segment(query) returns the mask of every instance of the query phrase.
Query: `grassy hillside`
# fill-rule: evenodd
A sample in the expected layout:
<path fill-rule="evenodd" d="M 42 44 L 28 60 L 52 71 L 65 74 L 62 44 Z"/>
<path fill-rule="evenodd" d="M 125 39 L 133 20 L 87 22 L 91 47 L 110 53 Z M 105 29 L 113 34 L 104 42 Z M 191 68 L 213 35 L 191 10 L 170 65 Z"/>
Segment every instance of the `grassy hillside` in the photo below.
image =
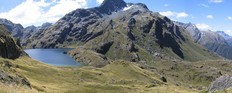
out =
<path fill-rule="evenodd" d="M 171 91 L 174 93 L 196 93 L 201 91 L 205 91 L 208 85 L 218 77 L 222 74 L 231 74 L 230 68 L 232 65 L 231 63 L 225 61 L 221 61 L 193 62 L 195 63 L 187 62 L 180 62 L 158 61 L 153 64 L 149 66 L 136 64 L 134 63 L 122 61 L 114 61 L 104 67 L 100 68 L 86 66 L 78 68 L 70 67 L 57 67 L 46 65 L 42 63 L 38 62 L 27 57 L 22 57 L 16 60 L 0 59 L 0 63 L 4 63 L 7 62 L 12 65 L 11 70 L 1 67 L 2 70 L 11 73 L 12 75 L 15 74 L 26 78 L 30 83 L 31 88 L 24 85 L 19 84 L 5 83 L 0 83 L 0 92 L 6 92 L 13 93 L 16 91 L 20 93 L 30 92 L 46 92 L 53 93 L 51 92 L 62 93 L 75 93 L 79 92 L 84 93 L 141 93 L 168 93 Z M 167 82 L 164 82 L 164 77 Z"/>
<path fill-rule="evenodd" d="M 143 69 L 138 65 L 133 63 L 127 62 L 122 61 L 114 62 L 102 68 L 88 67 L 90 66 L 78 68 L 61 67 L 57 67 L 49 66 L 33 60 L 27 57 L 22 57 L 14 61 L 5 59 L 0 59 L 0 62 L 8 61 L 14 65 L 15 72 L 11 73 L 17 73 L 22 76 L 24 76 L 29 80 L 32 87 L 31 89 L 27 87 L 19 85 L 15 85 L 2 83 L 0 84 L 1 88 L 0 87 L 1 92 L 5 92 L 14 93 L 15 91 L 23 93 L 28 92 L 49 92 L 49 93 L 53 92 L 60 93 L 75 93 L 79 92 L 84 93 L 104 93 L 108 92 L 113 93 L 142 93 L 165 93 L 169 91 L 186 93 L 197 92 L 194 90 L 192 90 L 185 87 L 179 87 L 170 83 L 166 83 L 161 80 L 159 75 L 153 72 Z"/>

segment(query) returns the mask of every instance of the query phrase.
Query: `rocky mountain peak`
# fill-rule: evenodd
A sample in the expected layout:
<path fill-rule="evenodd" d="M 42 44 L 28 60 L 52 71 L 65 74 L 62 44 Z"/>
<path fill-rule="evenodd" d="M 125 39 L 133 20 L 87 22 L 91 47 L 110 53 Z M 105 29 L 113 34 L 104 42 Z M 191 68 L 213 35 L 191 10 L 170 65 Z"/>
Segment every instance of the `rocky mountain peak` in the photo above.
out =
<path fill-rule="evenodd" d="M 127 3 L 122 0 L 104 0 L 102 4 L 100 5 L 99 9 L 102 13 L 111 14 L 113 12 L 115 12 L 121 9 L 122 9 L 127 6 Z"/>
<path fill-rule="evenodd" d="M 24 29 L 22 25 L 20 24 L 15 24 L 9 20 L 5 19 L 1 19 L 0 17 L 0 24 L 2 24 L 11 32 L 13 36 L 18 38 L 22 36 L 23 32 L 21 31 Z"/>
<path fill-rule="evenodd" d="M 133 3 L 129 3 L 129 5 L 135 5 L 139 6 L 144 9 L 149 10 L 147 6 L 146 5 L 142 3 L 138 3 L 134 4 Z"/>
<path fill-rule="evenodd" d="M 231 36 L 227 34 L 223 31 L 217 31 L 216 33 L 220 35 L 226 39 L 226 40 L 232 38 Z"/>
<path fill-rule="evenodd" d="M 48 28 L 52 26 L 52 23 L 45 22 L 47 23 L 43 23 L 40 27 L 40 29 L 44 29 Z"/>
<path fill-rule="evenodd" d="M 197 28 L 194 23 L 193 25 L 190 21 L 187 25 L 188 26 L 193 26 L 191 27 Z"/>

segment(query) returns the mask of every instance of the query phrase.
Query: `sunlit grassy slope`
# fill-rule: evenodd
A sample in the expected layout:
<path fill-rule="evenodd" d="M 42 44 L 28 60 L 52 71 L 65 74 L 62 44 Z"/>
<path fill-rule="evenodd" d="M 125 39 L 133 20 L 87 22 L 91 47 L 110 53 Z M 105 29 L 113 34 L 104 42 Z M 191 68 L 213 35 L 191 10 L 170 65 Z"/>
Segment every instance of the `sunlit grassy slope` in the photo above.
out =
<path fill-rule="evenodd" d="M 0 92 L 4 93 L 8 92 L 9 93 L 15 93 L 16 91 L 20 93 L 34 93 L 38 92 L 61 93 L 167 93 L 171 91 L 174 93 L 193 93 L 198 91 L 181 86 L 177 86 L 170 82 L 165 83 L 161 81 L 160 76 L 155 72 L 149 71 L 134 63 L 121 61 L 114 62 L 102 68 L 89 67 L 89 66 L 79 68 L 61 67 L 57 67 L 49 66 L 31 59 L 32 58 L 26 57 L 22 57 L 14 61 L 5 59 L 0 59 L 0 62 L 4 63 L 5 61 L 10 62 L 13 66 L 9 69 L 14 69 L 15 71 L 7 70 L 11 73 L 16 73 L 25 77 L 30 81 L 32 88 L 29 88 L 24 86 L 18 85 L 4 84 L 0 84 Z"/>

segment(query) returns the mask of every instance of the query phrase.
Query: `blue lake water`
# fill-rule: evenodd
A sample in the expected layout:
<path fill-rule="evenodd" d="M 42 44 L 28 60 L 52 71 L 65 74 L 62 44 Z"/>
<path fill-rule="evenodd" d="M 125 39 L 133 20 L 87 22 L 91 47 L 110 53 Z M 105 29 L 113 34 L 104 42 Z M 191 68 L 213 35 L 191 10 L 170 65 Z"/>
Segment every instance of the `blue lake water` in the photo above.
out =
<path fill-rule="evenodd" d="M 73 49 L 65 48 L 63 49 L 28 49 L 24 50 L 30 57 L 34 59 L 49 65 L 58 66 L 81 66 L 81 64 L 77 62 L 73 59 L 72 58 L 72 57 L 67 54 L 65 54 L 63 53 L 71 50 Z"/>

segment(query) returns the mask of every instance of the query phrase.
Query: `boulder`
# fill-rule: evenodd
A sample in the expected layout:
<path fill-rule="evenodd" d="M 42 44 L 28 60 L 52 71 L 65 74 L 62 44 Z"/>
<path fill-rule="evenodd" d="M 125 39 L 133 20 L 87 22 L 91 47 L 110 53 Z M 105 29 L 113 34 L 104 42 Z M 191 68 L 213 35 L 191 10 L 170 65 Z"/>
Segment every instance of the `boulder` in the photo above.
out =
<path fill-rule="evenodd" d="M 208 88 L 208 92 L 213 92 L 214 91 L 221 90 L 225 89 L 230 88 L 232 87 L 232 76 L 228 75 L 223 75 L 225 76 L 221 76 L 211 83 L 211 84 Z"/>

